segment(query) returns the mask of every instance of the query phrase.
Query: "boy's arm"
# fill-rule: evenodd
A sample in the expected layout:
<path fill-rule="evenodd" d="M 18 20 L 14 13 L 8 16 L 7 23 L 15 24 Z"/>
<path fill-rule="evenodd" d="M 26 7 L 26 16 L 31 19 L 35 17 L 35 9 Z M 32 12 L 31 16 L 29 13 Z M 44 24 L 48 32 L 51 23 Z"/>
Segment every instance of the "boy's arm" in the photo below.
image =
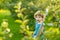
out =
<path fill-rule="evenodd" d="M 47 13 L 45 14 L 44 15 L 43 22 L 46 16 L 47 14 L 48 16 L 48 10 L 47 7 L 45 12 Z"/>
<path fill-rule="evenodd" d="M 36 14 L 41 12 L 40 11 L 39 9 L 34 15 L 34 18 L 36 19 L 36 16 L 35 15 L 38 15 Z"/>

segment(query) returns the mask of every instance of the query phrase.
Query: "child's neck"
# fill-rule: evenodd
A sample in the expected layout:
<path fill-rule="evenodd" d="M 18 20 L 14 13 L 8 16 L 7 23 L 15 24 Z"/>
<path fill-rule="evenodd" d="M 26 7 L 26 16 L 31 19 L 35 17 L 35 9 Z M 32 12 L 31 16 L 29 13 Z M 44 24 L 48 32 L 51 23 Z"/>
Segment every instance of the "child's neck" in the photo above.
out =
<path fill-rule="evenodd" d="M 42 21 L 38 20 L 38 23 L 42 23 Z"/>

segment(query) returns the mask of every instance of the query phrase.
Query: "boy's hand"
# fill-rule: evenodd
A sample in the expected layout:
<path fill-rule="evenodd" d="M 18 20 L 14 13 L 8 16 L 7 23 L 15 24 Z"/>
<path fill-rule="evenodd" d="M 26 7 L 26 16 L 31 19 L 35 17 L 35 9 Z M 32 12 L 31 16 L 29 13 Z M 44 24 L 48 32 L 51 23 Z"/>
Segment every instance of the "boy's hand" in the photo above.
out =
<path fill-rule="evenodd" d="M 48 8 L 46 8 L 46 12 L 48 13 Z"/>

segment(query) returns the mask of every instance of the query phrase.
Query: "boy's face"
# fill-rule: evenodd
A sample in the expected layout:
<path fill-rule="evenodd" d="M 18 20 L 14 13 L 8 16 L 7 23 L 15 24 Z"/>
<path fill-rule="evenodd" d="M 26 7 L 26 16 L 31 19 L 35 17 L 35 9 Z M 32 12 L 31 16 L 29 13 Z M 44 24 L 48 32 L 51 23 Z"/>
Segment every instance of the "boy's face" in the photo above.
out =
<path fill-rule="evenodd" d="M 43 18 L 41 16 L 37 15 L 36 18 L 37 21 L 42 21 Z"/>

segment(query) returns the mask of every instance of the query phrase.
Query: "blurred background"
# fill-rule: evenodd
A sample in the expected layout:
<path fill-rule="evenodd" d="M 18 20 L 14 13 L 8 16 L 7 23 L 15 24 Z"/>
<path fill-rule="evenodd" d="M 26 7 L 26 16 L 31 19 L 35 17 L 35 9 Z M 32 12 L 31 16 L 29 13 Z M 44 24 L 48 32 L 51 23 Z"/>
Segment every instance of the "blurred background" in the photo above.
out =
<path fill-rule="evenodd" d="M 32 37 L 32 35 L 35 29 L 35 22 L 36 22 L 34 18 L 34 13 L 38 10 L 40 10 L 45 13 L 45 9 L 48 8 L 49 10 L 48 14 L 45 19 L 44 24 L 44 28 L 45 26 L 43 35 L 44 37 L 43 38 L 39 36 L 35 39 L 38 40 L 43 40 L 41 39 L 51 40 L 60 40 L 60 0 L 0 0 L 0 40 L 34 40 Z"/>

